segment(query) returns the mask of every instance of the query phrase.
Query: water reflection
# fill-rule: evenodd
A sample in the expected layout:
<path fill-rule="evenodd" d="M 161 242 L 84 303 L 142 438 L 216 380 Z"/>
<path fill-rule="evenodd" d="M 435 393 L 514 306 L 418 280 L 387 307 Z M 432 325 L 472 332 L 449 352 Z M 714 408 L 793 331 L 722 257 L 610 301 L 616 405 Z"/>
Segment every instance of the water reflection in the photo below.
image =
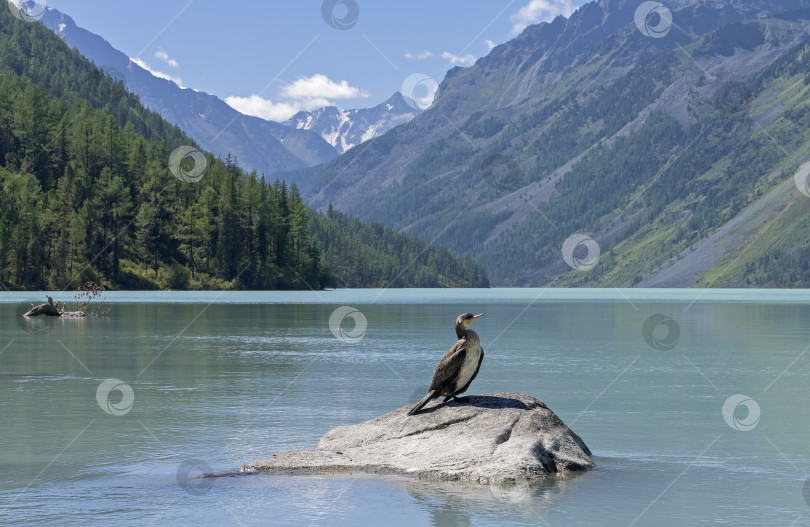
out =
<path fill-rule="evenodd" d="M 505 514 L 513 517 L 512 519 L 534 524 L 540 522 L 553 506 L 559 504 L 578 484 L 588 473 L 565 473 L 564 475 L 550 477 L 542 481 L 526 485 L 496 485 L 492 486 L 467 483 L 436 481 L 426 481 L 413 478 L 402 478 L 401 486 L 415 499 L 418 507 L 428 513 L 433 526 L 462 525 L 471 525 L 473 518 L 489 513 L 501 518 Z"/>

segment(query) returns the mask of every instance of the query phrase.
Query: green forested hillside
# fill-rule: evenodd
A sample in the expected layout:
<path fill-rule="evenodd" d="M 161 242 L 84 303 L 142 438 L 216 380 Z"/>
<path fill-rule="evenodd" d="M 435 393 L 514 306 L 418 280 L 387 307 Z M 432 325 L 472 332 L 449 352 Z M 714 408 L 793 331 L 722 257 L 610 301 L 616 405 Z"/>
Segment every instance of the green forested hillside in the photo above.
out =
<path fill-rule="evenodd" d="M 251 288 L 322 287 L 333 282 L 306 227 L 306 215 L 298 191 L 279 182 L 268 186 L 253 174 L 245 176 L 231 160 L 221 162 L 208 155 L 205 176 L 196 184 L 175 179 L 166 166 L 171 148 L 154 133 L 148 139 L 137 133 L 131 120 L 122 127 L 109 111 L 79 100 L 72 104 L 63 99 L 50 98 L 43 88 L 26 79 L 0 72 L 0 157 L 6 160 L 0 171 L 0 262 L 0 280 L 9 287 L 36 288 L 59 288 L 89 280 L 123 288 L 158 287 L 176 288 L 233 286 Z"/>
<path fill-rule="evenodd" d="M 333 270 L 338 275 L 341 286 L 354 287 L 365 285 L 376 287 L 401 287 L 409 284 L 418 287 L 488 287 L 489 283 L 482 265 L 469 256 L 458 259 L 445 247 L 432 245 L 422 240 L 407 235 L 376 222 L 364 223 L 357 219 L 333 210 L 330 205 L 326 214 L 313 213 L 310 228 L 314 236 L 320 241 L 323 253 Z"/>
<path fill-rule="evenodd" d="M 268 184 L 256 173 L 244 174 L 235 159 L 218 160 L 209 154 L 197 160 L 185 158 L 179 172 L 205 168 L 200 177 L 180 179 L 169 168 L 170 155 L 178 146 L 196 146 L 189 137 L 145 108 L 119 83 L 115 83 L 44 27 L 14 19 L 8 9 L 0 9 L 0 242 L 0 283 L 8 289 L 71 288 L 87 281 L 117 288 L 322 288 L 340 283 L 322 256 L 319 241 L 310 230 L 310 215 L 295 186 L 276 181 Z M 351 232 L 328 244 L 330 252 L 348 261 L 368 261 Z M 415 285 L 415 276 L 383 249 L 375 257 L 388 259 L 400 285 Z M 345 281 L 356 286 L 379 285 L 380 276 L 366 277 L 361 270 L 353 269 Z M 465 284 L 481 282 L 474 265 Z M 336 268 L 352 266 L 334 258 Z"/>

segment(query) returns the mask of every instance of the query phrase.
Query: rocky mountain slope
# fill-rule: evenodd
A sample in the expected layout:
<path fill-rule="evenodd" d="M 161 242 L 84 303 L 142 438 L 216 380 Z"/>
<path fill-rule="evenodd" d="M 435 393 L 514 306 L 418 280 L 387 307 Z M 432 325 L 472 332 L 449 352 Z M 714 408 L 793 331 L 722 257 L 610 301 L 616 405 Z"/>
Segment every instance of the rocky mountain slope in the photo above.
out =
<path fill-rule="evenodd" d="M 318 178 L 308 193 L 311 202 L 371 218 L 481 258 L 494 285 L 793 285 L 810 282 L 810 271 L 799 268 L 773 272 L 774 266 L 810 243 L 810 236 L 801 236 L 781 214 L 783 210 L 794 216 L 807 205 L 799 186 L 788 183 L 810 154 L 808 87 L 810 76 L 810 0 L 672 0 L 664 3 L 621 0 L 598 0 L 583 6 L 569 17 L 530 27 L 469 68 L 453 68 L 442 82 L 435 103 L 415 119 L 311 172 Z"/>

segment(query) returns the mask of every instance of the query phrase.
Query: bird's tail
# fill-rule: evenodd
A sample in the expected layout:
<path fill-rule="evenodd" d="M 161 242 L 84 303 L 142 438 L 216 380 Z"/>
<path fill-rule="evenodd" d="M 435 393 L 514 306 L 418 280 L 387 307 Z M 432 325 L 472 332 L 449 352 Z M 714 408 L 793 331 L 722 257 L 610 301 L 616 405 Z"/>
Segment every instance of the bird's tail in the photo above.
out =
<path fill-rule="evenodd" d="M 416 414 L 420 410 L 432 399 L 436 397 L 434 389 L 431 391 L 417 403 L 415 405 L 407 414 L 408 416 Z"/>

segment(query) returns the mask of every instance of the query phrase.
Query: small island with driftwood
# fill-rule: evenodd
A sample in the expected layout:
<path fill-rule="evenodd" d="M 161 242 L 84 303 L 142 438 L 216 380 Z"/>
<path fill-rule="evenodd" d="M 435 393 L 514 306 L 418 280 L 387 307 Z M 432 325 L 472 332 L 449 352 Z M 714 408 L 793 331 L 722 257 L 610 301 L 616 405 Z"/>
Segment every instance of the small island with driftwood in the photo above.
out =
<path fill-rule="evenodd" d="M 88 306 L 91 300 L 98 296 L 103 292 L 94 282 L 89 282 L 79 288 L 79 292 L 73 297 L 77 300 L 77 304 L 73 310 L 63 309 L 68 307 L 69 303 L 64 304 L 61 302 L 54 303 L 53 299 L 50 295 L 46 294 L 47 302 L 33 306 L 22 315 L 23 317 L 48 316 L 75 317 L 84 317 L 88 315 Z M 93 314 L 97 314 L 102 311 L 96 306 L 96 308 Z"/>

